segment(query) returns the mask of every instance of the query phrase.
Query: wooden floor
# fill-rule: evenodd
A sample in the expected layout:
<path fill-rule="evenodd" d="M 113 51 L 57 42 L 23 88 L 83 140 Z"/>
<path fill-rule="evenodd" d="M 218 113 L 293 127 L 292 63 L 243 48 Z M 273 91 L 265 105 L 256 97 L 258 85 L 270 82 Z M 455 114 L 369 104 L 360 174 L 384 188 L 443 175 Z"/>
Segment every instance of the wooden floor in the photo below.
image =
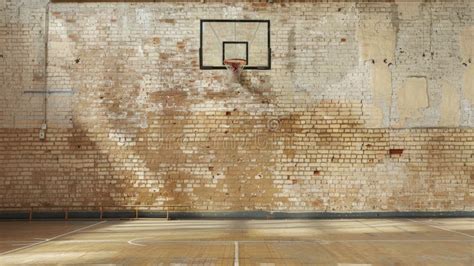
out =
<path fill-rule="evenodd" d="M 20 221 L 0 221 L 0 265 L 17 264 L 67 264 L 71 263 L 141 265 L 341 265 L 474 265 L 474 219 L 402 219 L 310 220 L 228 221 L 172 221 L 156 220 L 106 221 L 36 221 L 32 222 Z"/>

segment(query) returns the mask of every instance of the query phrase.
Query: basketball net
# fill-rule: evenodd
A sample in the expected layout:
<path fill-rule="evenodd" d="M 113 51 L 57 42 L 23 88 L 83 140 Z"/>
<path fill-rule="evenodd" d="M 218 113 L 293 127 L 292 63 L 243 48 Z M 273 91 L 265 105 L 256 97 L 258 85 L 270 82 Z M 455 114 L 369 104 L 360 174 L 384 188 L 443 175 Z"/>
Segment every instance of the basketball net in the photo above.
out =
<path fill-rule="evenodd" d="M 242 71 L 247 63 L 246 60 L 242 59 L 227 59 L 225 60 L 224 61 L 224 65 L 225 65 L 227 69 L 229 82 L 234 83 L 240 83 L 240 78 Z"/>

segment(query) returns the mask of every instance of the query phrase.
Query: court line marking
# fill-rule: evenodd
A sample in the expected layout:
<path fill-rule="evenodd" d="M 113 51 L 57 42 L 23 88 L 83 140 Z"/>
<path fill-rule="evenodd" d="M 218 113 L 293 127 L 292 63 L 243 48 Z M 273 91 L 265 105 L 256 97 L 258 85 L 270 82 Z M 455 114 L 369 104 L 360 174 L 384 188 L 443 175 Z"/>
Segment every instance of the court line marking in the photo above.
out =
<path fill-rule="evenodd" d="M 430 256 L 424 255 L 419 257 L 426 260 L 429 260 L 437 262 L 440 260 L 438 259 L 451 260 L 467 260 L 471 258 L 468 256 L 461 257 L 457 256 L 444 256 L 440 255 Z"/>
<path fill-rule="evenodd" d="M 46 239 L 42 241 L 26 246 L 18 248 L 1 253 L 0 252 L 0 257 L 5 255 L 13 253 L 19 251 L 29 248 L 49 242 L 59 238 L 62 237 L 73 234 L 92 227 L 106 222 L 108 221 L 100 221 L 102 222 L 94 223 L 94 224 L 83 227 L 63 234 L 58 235 L 52 238 Z"/>
<path fill-rule="evenodd" d="M 338 263 L 337 266 L 372 266 L 372 264 L 361 264 L 345 263 Z"/>
<path fill-rule="evenodd" d="M 239 266 L 239 245 L 238 241 L 234 241 L 234 266 Z"/>
<path fill-rule="evenodd" d="M 0 241 L 0 243 L 28 243 L 39 242 L 38 240 L 30 241 L 21 241 L 13 240 L 9 241 L 8 240 L 4 241 Z"/>
<path fill-rule="evenodd" d="M 395 239 L 391 240 L 385 239 L 380 240 L 238 240 L 238 242 L 243 243 L 309 243 L 313 243 L 326 244 L 330 243 L 359 242 L 465 242 L 469 243 L 474 242 L 474 240 L 443 240 L 435 239 L 405 240 L 399 240 Z M 131 243 L 138 244 L 133 242 L 140 240 L 140 242 L 151 243 L 158 243 L 156 244 L 165 243 L 188 243 L 192 244 L 199 243 L 207 243 L 211 244 L 214 243 L 216 244 L 237 242 L 234 240 L 153 240 L 133 239 Z M 125 240 L 96 240 L 93 239 L 89 240 L 65 240 L 53 241 L 59 243 L 116 243 L 130 242 Z"/>
<path fill-rule="evenodd" d="M 134 239 L 127 241 L 128 244 L 138 246 L 142 246 L 142 247 L 146 246 L 146 245 L 135 243 L 133 242 L 135 241 L 142 240 L 145 238 L 138 238 Z"/>
<path fill-rule="evenodd" d="M 474 236 L 470 235 L 466 233 L 456 231 L 441 227 L 424 222 L 418 221 L 411 219 L 406 219 L 408 220 L 415 223 L 426 225 L 430 227 L 432 227 L 441 230 L 453 233 L 459 234 L 472 238 L 474 238 Z"/>
<path fill-rule="evenodd" d="M 20 246 L 24 246 L 29 245 L 31 244 L 25 243 L 23 244 L 12 244 L 11 246 L 15 247 Z"/>

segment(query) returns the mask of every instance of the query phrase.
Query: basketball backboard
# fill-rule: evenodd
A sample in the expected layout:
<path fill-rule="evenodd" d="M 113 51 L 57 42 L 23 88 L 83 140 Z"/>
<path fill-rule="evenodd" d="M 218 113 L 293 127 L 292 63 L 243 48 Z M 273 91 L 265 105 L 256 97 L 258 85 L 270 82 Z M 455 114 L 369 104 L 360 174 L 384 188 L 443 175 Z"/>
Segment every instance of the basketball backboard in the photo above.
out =
<path fill-rule="evenodd" d="M 266 70 L 271 69 L 270 27 L 270 20 L 201 20 L 200 35 L 200 69 L 225 69 L 224 60 L 231 59 L 245 59 L 247 63 L 244 69 L 253 69 Z"/>

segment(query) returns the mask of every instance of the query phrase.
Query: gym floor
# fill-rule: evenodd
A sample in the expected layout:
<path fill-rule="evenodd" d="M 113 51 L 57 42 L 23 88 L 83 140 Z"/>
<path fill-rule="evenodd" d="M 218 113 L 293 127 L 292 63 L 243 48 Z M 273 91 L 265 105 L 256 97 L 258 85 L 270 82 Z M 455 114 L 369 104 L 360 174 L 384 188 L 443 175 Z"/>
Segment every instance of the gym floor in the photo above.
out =
<path fill-rule="evenodd" d="M 375 265 L 474 265 L 474 218 L 451 218 L 449 219 L 370 219 L 324 220 L 190 220 L 172 221 L 148 219 L 137 220 L 80 221 L 0 221 L 0 264 L 68 264 L 72 263 L 101 264 L 206 265 Z"/>

